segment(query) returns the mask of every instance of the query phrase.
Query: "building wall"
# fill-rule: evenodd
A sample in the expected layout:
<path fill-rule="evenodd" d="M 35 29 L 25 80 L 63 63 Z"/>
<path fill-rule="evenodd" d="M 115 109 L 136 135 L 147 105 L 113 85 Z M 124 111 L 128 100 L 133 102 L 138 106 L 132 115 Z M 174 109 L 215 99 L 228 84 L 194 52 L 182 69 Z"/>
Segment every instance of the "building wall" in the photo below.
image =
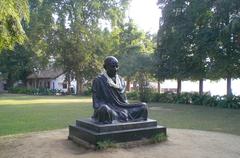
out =
<path fill-rule="evenodd" d="M 77 94 L 77 83 L 75 79 L 74 78 L 71 82 L 71 89 L 72 89 L 74 94 Z"/>
<path fill-rule="evenodd" d="M 27 85 L 28 88 L 48 88 L 52 89 L 61 90 L 63 92 L 67 92 L 67 86 L 68 86 L 67 82 L 63 82 L 65 81 L 65 74 L 63 74 L 61 75 L 55 79 L 34 79 L 28 80 Z M 76 94 L 76 90 L 77 84 L 75 79 L 73 80 L 72 80 L 70 84 L 71 86 L 70 88 L 72 89 L 72 93 Z M 50 87 L 48 87 L 48 86 L 48 81 L 50 85 Z"/>
<path fill-rule="evenodd" d="M 67 92 L 67 88 L 63 88 L 63 86 L 65 78 L 65 74 L 63 74 L 61 75 L 55 79 L 51 80 L 50 85 L 50 89 L 56 89 L 64 91 L 62 92 Z"/>
<path fill-rule="evenodd" d="M 51 79 L 29 79 L 27 82 L 27 88 L 50 88 L 50 85 Z"/>
<path fill-rule="evenodd" d="M 51 80 L 50 87 L 52 89 L 56 89 L 64 91 L 62 92 L 67 92 L 67 86 L 69 85 L 66 85 L 65 89 L 63 85 L 63 84 L 67 84 L 68 83 L 64 83 L 65 79 L 65 74 L 63 74 L 61 75 L 55 79 L 53 80 Z M 75 79 L 71 81 L 70 86 L 72 87 L 70 87 L 73 91 L 74 94 L 76 94 L 76 89 L 77 85 L 76 87 L 77 84 Z"/>

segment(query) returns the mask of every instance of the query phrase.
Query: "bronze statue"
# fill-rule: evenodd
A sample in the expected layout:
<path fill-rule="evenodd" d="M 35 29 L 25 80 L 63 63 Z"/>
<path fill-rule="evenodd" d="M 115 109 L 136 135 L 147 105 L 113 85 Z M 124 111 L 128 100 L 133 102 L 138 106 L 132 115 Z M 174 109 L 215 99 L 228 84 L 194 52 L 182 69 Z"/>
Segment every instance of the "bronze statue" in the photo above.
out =
<path fill-rule="evenodd" d="M 94 113 L 92 119 L 97 123 L 106 124 L 110 124 L 116 122 L 121 122 L 140 121 L 147 120 L 148 116 L 147 106 L 145 103 L 131 104 L 128 103 L 125 93 L 125 83 L 123 79 L 117 74 L 118 66 L 118 60 L 112 56 L 108 56 L 104 61 L 104 68 L 106 71 L 95 78 L 93 82 L 93 96 L 92 94 L 93 102 Z"/>

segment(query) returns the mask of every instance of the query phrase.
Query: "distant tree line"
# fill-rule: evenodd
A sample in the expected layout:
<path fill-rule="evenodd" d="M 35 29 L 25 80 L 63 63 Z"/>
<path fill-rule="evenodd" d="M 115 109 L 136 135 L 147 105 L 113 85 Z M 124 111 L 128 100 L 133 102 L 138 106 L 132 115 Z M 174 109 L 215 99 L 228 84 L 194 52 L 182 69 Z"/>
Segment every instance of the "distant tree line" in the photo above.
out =
<path fill-rule="evenodd" d="M 178 84 L 177 92 L 180 93 L 181 89 L 181 80 L 199 80 L 199 93 L 203 95 L 203 80 L 208 79 L 215 80 L 223 78 L 227 79 L 227 95 L 232 95 L 231 88 L 231 79 L 240 77 L 240 0 L 200 0 L 178 0 L 174 1 L 170 0 L 158 0 L 158 4 L 162 11 L 162 16 L 160 19 L 160 25 L 157 37 L 157 48 L 155 53 L 157 66 L 155 73 L 160 82 L 166 79 L 176 79 Z"/>

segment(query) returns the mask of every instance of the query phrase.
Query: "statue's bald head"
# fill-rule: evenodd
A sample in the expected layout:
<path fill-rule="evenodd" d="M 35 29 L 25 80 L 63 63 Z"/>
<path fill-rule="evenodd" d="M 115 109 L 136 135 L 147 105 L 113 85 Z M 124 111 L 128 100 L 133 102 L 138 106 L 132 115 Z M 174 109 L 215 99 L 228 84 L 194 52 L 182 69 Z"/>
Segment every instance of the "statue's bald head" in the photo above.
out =
<path fill-rule="evenodd" d="M 113 56 L 109 56 L 107 57 L 106 57 L 104 61 L 104 65 L 103 65 L 105 70 L 106 70 L 109 77 L 113 77 L 115 76 L 118 69 L 118 60 Z"/>
<path fill-rule="evenodd" d="M 118 59 L 117 61 L 116 57 L 112 56 L 109 56 L 105 58 L 104 63 L 104 69 L 105 67 L 105 66 L 110 64 L 117 63 L 118 63 Z"/>

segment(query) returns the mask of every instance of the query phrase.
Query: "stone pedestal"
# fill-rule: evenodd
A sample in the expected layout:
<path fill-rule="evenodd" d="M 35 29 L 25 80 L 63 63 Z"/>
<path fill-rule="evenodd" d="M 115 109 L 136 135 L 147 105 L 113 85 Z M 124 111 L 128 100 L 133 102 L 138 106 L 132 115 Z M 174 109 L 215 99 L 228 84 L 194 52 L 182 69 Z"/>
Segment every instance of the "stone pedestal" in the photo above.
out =
<path fill-rule="evenodd" d="M 75 126 L 69 126 L 69 139 L 72 140 L 77 143 L 88 145 L 97 145 L 98 142 L 103 141 L 109 140 L 116 143 L 134 141 L 145 139 L 149 139 L 158 134 L 162 134 L 162 133 L 166 135 L 166 127 L 160 126 L 157 125 L 157 121 L 155 120 L 148 119 L 147 121 L 135 122 L 120 123 L 108 124 L 98 124 L 94 123 L 91 119 L 87 119 L 85 120 L 77 120 Z"/>

